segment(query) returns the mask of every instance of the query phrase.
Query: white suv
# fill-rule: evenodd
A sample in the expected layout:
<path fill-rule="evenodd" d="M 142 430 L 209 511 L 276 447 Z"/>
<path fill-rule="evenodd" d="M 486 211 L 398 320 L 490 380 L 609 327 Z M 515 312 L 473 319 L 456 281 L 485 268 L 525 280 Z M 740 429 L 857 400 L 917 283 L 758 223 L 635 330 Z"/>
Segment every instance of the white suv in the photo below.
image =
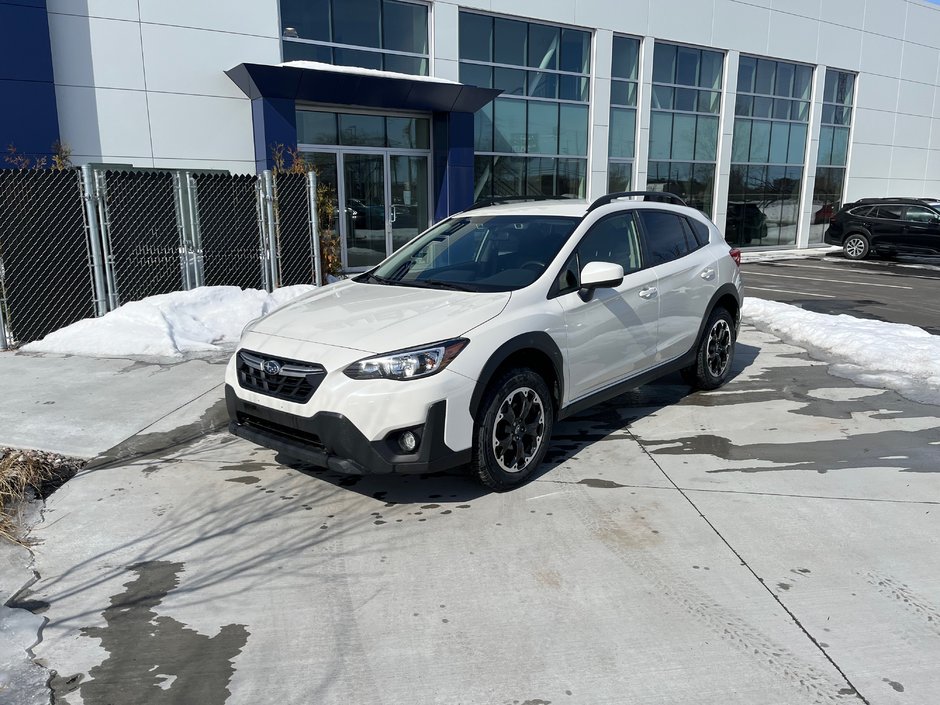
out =
<path fill-rule="evenodd" d="M 554 422 L 675 370 L 696 388 L 711 389 L 724 384 L 729 374 L 740 317 L 741 287 L 739 256 L 704 215 L 666 193 L 607 195 L 591 204 L 568 200 L 496 205 L 468 210 L 434 225 L 369 272 L 317 290 L 248 325 L 226 372 L 226 395 L 232 433 L 296 459 L 344 473 L 432 472 L 469 464 L 485 484 L 498 491 L 514 487 L 531 475 L 546 454 Z"/>

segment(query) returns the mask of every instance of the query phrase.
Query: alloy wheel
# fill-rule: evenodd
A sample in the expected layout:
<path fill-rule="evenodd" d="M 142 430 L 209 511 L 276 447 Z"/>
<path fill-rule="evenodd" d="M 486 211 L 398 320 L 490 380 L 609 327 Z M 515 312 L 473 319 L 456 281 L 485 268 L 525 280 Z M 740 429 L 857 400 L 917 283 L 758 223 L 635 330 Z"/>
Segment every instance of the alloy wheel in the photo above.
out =
<path fill-rule="evenodd" d="M 500 404 L 493 427 L 492 440 L 492 447 L 497 462 L 502 469 L 511 473 L 517 473 L 526 469 L 539 450 L 543 442 L 545 427 L 545 412 L 542 400 L 534 390 L 528 387 L 520 387 L 510 392 Z"/>
<path fill-rule="evenodd" d="M 847 256 L 853 259 L 859 259 L 864 256 L 866 248 L 865 242 L 859 237 L 852 237 L 844 244 L 844 249 Z"/>
<path fill-rule="evenodd" d="M 709 373 L 716 378 L 720 377 L 725 371 L 730 361 L 733 342 L 733 338 L 730 326 L 726 320 L 720 319 L 715 322 L 709 333 L 707 348 L 707 364 Z"/>

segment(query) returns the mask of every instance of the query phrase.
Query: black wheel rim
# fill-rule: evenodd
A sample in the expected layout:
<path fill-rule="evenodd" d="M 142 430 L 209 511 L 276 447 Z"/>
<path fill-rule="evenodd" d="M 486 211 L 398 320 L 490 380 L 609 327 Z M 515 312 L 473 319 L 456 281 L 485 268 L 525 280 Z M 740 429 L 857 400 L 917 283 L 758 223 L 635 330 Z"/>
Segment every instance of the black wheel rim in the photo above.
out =
<path fill-rule="evenodd" d="M 725 372 L 730 362 L 733 340 L 730 326 L 726 320 L 721 319 L 714 324 L 709 333 L 707 347 L 707 365 L 709 373 L 716 378 L 721 377 Z"/>
<path fill-rule="evenodd" d="M 545 427 L 545 412 L 541 398 L 532 388 L 520 387 L 510 392 L 503 400 L 498 408 L 492 434 L 492 448 L 498 465 L 505 471 L 511 473 L 518 473 L 527 469 L 542 446 Z"/>

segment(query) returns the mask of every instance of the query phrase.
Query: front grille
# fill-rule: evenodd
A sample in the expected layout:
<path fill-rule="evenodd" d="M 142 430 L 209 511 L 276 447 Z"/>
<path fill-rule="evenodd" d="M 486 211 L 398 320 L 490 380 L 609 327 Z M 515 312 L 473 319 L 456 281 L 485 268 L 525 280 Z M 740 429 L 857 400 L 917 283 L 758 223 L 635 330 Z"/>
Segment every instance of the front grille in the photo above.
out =
<path fill-rule="evenodd" d="M 326 376 L 326 371 L 322 365 L 261 355 L 255 352 L 241 350 L 237 357 L 237 369 L 239 385 L 243 388 L 277 398 L 297 403 L 307 403 Z"/>

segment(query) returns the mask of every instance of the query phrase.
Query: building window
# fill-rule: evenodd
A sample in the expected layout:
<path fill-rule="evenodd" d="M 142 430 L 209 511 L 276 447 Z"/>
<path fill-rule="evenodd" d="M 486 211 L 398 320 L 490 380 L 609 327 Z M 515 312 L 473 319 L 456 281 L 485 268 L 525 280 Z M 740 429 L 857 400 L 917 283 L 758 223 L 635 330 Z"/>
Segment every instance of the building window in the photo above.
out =
<path fill-rule="evenodd" d="M 799 205 L 807 136 L 812 75 L 812 69 L 807 66 L 759 58 L 742 56 L 739 65 L 726 235 L 728 241 L 736 246 L 795 245 L 800 211 Z"/>
<path fill-rule="evenodd" d="M 636 137 L 636 120 L 639 50 L 640 44 L 638 40 L 626 37 L 614 36 L 613 41 L 613 53 L 611 71 L 611 102 L 609 121 L 609 145 L 608 192 L 619 192 L 631 190 Z"/>
<path fill-rule="evenodd" d="M 719 127 L 720 101 L 724 56 L 719 52 L 656 42 L 654 56 L 650 129 L 648 183 L 651 189 L 668 191 L 681 197 L 691 206 L 710 214 L 712 210 Z"/>
<path fill-rule="evenodd" d="M 841 208 L 845 181 L 850 131 L 854 101 L 855 74 L 829 69 L 826 73 L 823 97 L 821 126 L 814 189 L 812 213 L 809 238 L 811 244 L 821 244 L 830 219 Z"/>
<path fill-rule="evenodd" d="M 283 56 L 284 61 L 307 60 L 330 64 L 368 68 L 417 75 L 429 75 L 428 5 L 406 0 L 280 0 Z"/>
<path fill-rule="evenodd" d="M 462 11 L 459 16 L 460 55 L 460 78 L 462 83 L 503 90 L 503 94 L 475 114 L 475 200 L 502 196 L 533 195 L 584 197 L 586 193 L 591 36 L 589 32 Z"/>

